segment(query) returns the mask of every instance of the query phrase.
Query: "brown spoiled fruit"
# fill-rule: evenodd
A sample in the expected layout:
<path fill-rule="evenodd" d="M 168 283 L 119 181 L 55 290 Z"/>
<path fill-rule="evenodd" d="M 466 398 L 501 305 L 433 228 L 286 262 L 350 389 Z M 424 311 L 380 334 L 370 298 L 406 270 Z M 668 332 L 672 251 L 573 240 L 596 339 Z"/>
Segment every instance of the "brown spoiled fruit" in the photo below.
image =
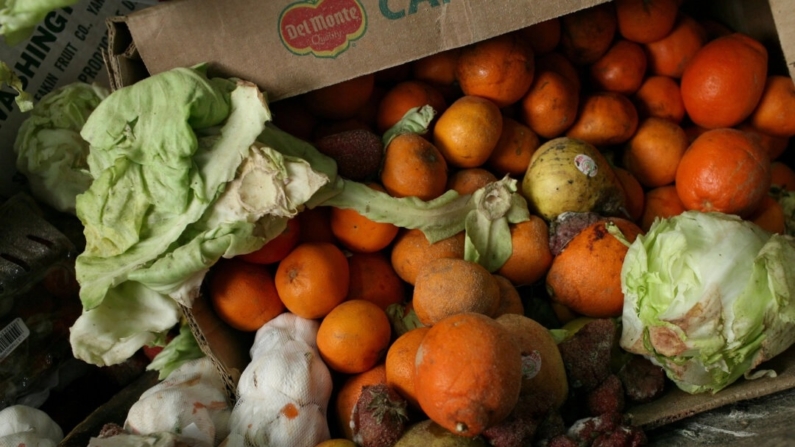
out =
<path fill-rule="evenodd" d="M 522 355 L 523 375 L 521 395 L 526 396 L 532 396 L 537 400 L 536 405 L 544 414 L 551 409 L 558 409 L 564 404 L 569 395 L 569 387 L 562 356 L 555 341 L 547 328 L 530 318 L 523 315 L 511 314 L 505 314 L 496 318 L 496 321 L 512 334 L 518 344 Z"/>
<path fill-rule="evenodd" d="M 477 263 L 461 259 L 449 258 L 440 258 L 427 263 L 417 276 L 412 299 L 414 310 L 421 323 L 430 326 L 447 317 L 464 312 L 475 312 L 490 316 L 496 313 L 500 304 L 500 288 L 498 282 L 490 272 Z"/>

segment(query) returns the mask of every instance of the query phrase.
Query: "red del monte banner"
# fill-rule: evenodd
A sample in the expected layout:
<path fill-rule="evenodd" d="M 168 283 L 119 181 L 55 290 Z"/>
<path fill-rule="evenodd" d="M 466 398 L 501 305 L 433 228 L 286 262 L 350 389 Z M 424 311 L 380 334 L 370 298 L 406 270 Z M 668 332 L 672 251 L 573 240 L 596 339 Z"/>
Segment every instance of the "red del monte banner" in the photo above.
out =
<path fill-rule="evenodd" d="M 285 46 L 293 53 L 300 55 L 312 54 L 318 57 L 335 57 L 347 49 L 351 42 L 361 37 L 365 33 L 367 22 L 365 10 L 358 0 L 308 0 L 291 4 L 283 11 L 279 20 L 279 30 L 281 39 Z"/>

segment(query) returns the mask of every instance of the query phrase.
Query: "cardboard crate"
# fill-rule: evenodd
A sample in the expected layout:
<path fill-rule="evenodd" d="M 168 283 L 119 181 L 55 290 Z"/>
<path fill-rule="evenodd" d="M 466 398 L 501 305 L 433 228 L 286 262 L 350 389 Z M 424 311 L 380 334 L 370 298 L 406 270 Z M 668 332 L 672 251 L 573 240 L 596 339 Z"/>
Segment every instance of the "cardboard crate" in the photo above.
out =
<path fill-rule="evenodd" d="M 109 44 L 105 59 L 113 89 L 121 88 L 148 76 L 176 67 L 208 62 L 212 75 L 242 78 L 256 82 L 272 102 L 366 74 L 388 68 L 448 49 L 459 47 L 598 4 L 607 0 L 572 0 L 564 2 L 528 0 L 318 0 L 261 2 L 254 0 L 177 0 L 122 17 L 108 19 Z M 768 395 L 795 387 L 795 351 L 794 347 L 762 367 L 773 368 L 778 377 L 747 381 L 742 380 L 716 395 L 691 395 L 672 389 L 661 400 L 629 409 L 633 422 L 647 430 L 735 402 Z M 795 77 L 795 17 L 788 13 L 789 0 L 770 0 L 766 2 L 751 0 L 690 0 L 697 11 L 753 36 L 767 45 L 773 65 Z M 186 313 L 196 336 L 206 354 L 214 359 L 233 399 L 236 382 L 247 363 L 250 338 L 229 328 L 214 315 L 206 295 L 201 295 Z"/>

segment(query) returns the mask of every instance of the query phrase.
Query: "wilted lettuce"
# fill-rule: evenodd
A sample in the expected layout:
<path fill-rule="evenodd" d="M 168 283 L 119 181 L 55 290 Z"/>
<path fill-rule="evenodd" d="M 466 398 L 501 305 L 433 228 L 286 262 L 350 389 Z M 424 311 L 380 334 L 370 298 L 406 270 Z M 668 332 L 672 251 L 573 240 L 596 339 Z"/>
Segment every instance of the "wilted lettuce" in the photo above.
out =
<path fill-rule="evenodd" d="M 330 180 L 326 175 L 313 170 L 305 160 L 284 155 L 257 140 L 271 116 L 264 97 L 253 83 L 206 77 L 202 69 L 179 68 L 155 75 L 111 94 L 99 105 L 84 126 L 81 135 L 90 145 L 88 164 L 93 181 L 89 189 L 77 197 L 76 212 L 84 226 L 87 246 L 75 262 L 84 312 L 71 330 L 71 342 L 75 356 L 92 364 L 114 364 L 124 360 L 178 322 L 179 304 L 190 307 L 209 268 L 220 258 L 254 251 L 285 229 L 286 221 L 297 213 L 301 205 Z M 131 308 L 132 312 L 118 311 L 121 307 Z"/>
<path fill-rule="evenodd" d="M 731 215 L 690 211 L 675 217 L 656 221 L 646 235 L 639 236 L 629 249 L 621 272 L 622 286 L 625 297 L 621 346 L 628 351 L 646 356 L 664 368 L 668 377 L 688 393 L 717 392 L 792 345 L 795 339 L 795 241 L 792 237 L 768 233 L 756 225 Z"/>
<path fill-rule="evenodd" d="M 205 355 L 194 337 L 188 324 L 182 323 L 180 326 L 178 335 L 174 337 L 171 341 L 164 343 L 164 347 L 155 357 L 147 367 L 147 370 L 153 370 L 158 371 L 160 380 L 166 379 L 173 371 L 188 361 L 203 357 Z"/>
<path fill-rule="evenodd" d="M 29 37 L 32 33 L 34 29 L 46 16 L 51 11 L 76 4 L 79 0 L 0 0 L 0 35 L 4 36 L 6 44 L 10 46 L 16 45 Z"/>
<path fill-rule="evenodd" d="M 80 131 L 91 113 L 109 93 L 104 87 L 82 83 L 73 83 L 57 89 L 44 96 L 34 107 L 19 129 L 14 145 L 14 149 L 17 155 L 16 167 L 28 179 L 32 194 L 39 200 L 61 211 L 75 213 L 75 196 L 86 191 L 91 184 L 92 178 L 88 169 L 87 159 L 89 150 L 88 143 L 80 137 Z"/>

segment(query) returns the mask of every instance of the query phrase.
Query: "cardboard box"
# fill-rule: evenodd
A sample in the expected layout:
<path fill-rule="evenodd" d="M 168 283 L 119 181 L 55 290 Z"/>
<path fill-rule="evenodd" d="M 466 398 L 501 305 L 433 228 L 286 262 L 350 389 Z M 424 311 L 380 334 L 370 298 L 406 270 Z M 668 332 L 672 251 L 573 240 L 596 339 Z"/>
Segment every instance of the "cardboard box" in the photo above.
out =
<path fill-rule="evenodd" d="M 281 1 L 229 0 L 180 0 L 110 20 L 109 70 L 115 87 L 126 85 L 139 79 L 144 70 L 153 74 L 175 67 L 207 62 L 218 75 L 239 77 L 256 83 L 274 101 L 413 60 L 448 49 L 459 47 L 603 2 L 607 0 L 571 0 L 564 2 L 529 0 L 325 0 Z M 181 44 L 164 45 L 164 41 Z"/>
<path fill-rule="evenodd" d="M 394 66 L 445 50 L 462 46 L 601 3 L 606 0 L 574 0 L 563 2 L 531 0 L 319 0 L 258 2 L 254 0 L 179 0 L 128 15 L 108 19 L 109 43 L 106 61 L 113 89 L 129 85 L 147 76 L 176 67 L 208 62 L 213 75 L 240 77 L 257 83 L 273 102 L 365 74 Z M 795 387 L 795 351 L 795 347 L 760 368 L 772 368 L 778 377 L 739 382 L 715 395 L 690 395 L 673 389 L 658 401 L 632 408 L 628 412 L 639 426 L 650 429 L 734 402 L 763 396 Z M 767 43 L 775 66 L 776 60 L 795 77 L 795 17 L 787 13 L 788 0 L 740 0 L 716 1 L 692 2 L 698 11 Z M 206 354 L 214 358 L 234 400 L 234 386 L 247 361 L 248 340 L 225 325 L 213 314 L 205 297 L 200 297 L 188 312 L 192 327 Z"/>

